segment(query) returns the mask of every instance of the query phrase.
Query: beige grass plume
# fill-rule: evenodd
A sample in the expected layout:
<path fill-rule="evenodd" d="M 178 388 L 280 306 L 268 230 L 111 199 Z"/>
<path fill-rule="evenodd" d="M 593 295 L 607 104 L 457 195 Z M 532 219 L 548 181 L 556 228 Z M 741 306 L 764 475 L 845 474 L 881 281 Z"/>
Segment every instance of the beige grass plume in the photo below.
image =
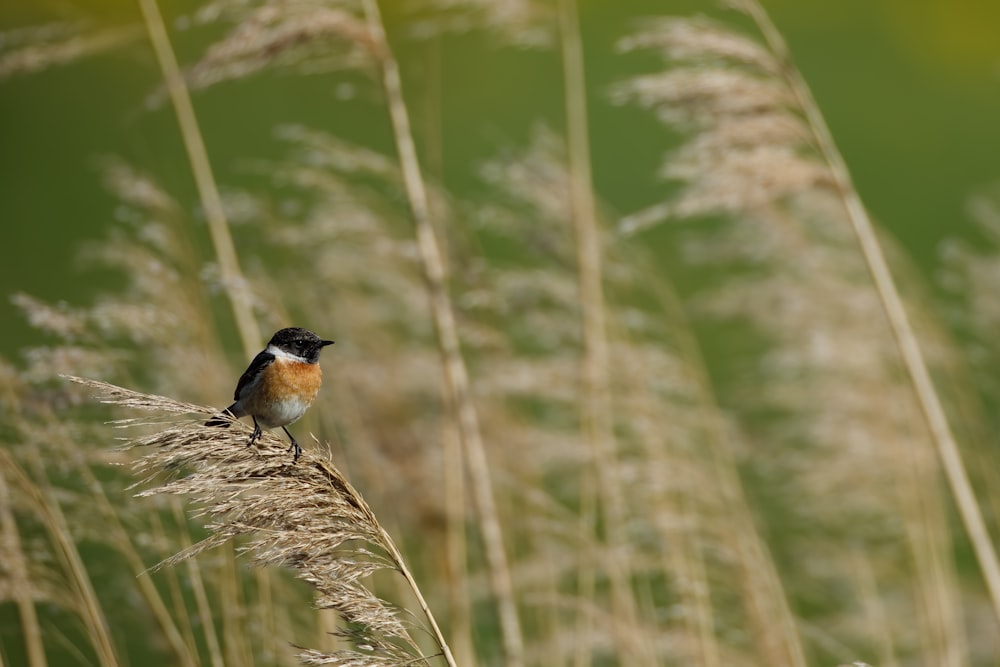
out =
<path fill-rule="evenodd" d="M 306 664 L 341 665 L 402 665 L 425 664 L 438 655 L 454 667 L 454 659 L 420 591 L 393 542 L 362 497 L 328 458 L 308 452 L 295 465 L 287 458 L 284 443 L 267 432 L 253 448 L 246 445 L 246 435 L 237 428 L 226 430 L 204 428 L 200 422 L 215 409 L 150 394 L 144 394 L 95 380 L 71 377 L 67 379 L 98 391 L 103 402 L 133 409 L 156 411 L 166 417 L 121 419 L 111 423 L 120 428 L 163 424 L 163 428 L 127 439 L 127 448 L 141 448 L 145 453 L 133 463 L 142 497 L 163 494 L 190 496 L 200 507 L 200 515 L 208 518 L 209 536 L 160 563 L 155 569 L 181 562 L 236 538 L 247 538 L 240 547 L 258 565 L 280 565 L 288 568 L 317 591 L 317 607 L 334 610 L 344 622 L 344 629 L 336 633 L 351 647 L 331 653 L 305 649 L 297 656 Z M 436 646 L 436 656 L 425 656 L 411 634 L 415 621 L 373 594 L 365 582 L 367 577 L 381 570 L 393 570 L 404 577 L 426 620 L 426 630 Z"/>

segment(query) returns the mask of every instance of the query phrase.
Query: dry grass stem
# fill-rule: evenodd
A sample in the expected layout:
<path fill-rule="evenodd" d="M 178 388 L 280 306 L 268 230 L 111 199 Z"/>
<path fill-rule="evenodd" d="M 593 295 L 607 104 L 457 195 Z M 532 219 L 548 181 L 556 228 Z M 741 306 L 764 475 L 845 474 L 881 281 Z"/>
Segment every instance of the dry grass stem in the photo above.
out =
<path fill-rule="evenodd" d="M 166 83 L 204 211 L 225 287 L 241 339 L 244 353 L 249 357 L 261 348 L 260 332 L 253 314 L 250 287 L 242 274 L 211 165 L 185 81 L 178 64 L 156 0 L 139 0 L 149 38 Z"/>
<path fill-rule="evenodd" d="M 569 196 L 573 229 L 575 238 L 583 351 L 581 375 L 582 387 L 580 408 L 582 431 L 592 450 L 606 543 L 610 545 L 623 544 L 627 541 L 623 532 L 627 522 L 626 507 L 621 488 L 617 449 L 610 404 L 610 378 L 602 263 L 602 235 L 598 223 L 593 188 L 583 51 L 576 0 L 560 0 L 559 7 L 563 69 L 566 88 L 566 109 Z M 628 627 L 638 626 L 637 609 L 630 584 L 631 568 L 627 553 L 610 560 L 609 574 L 613 588 L 614 620 Z M 629 642 L 622 646 L 621 655 L 630 665 L 655 665 L 657 661 L 653 650 L 644 642 Z M 615 638 L 634 638 L 639 635 L 628 632 L 615 632 Z"/>
<path fill-rule="evenodd" d="M 760 28 L 771 50 L 782 65 L 781 72 L 807 118 L 824 160 L 832 172 L 835 186 L 846 207 L 851 225 L 855 233 L 919 402 L 923 416 L 934 439 L 948 481 L 989 591 L 997 620 L 1000 625 L 1000 564 L 944 408 L 930 375 L 925 358 L 896 285 L 874 226 L 851 180 L 850 174 L 808 85 L 794 67 L 785 41 L 760 4 L 754 0 L 738 0 L 733 4 L 751 16 Z"/>
<path fill-rule="evenodd" d="M 35 601 L 32 589 L 33 585 L 29 576 L 25 555 L 23 551 L 16 521 L 11 507 L 10 490 L 2 470 L 0 470 L 0 530 L 5 577 L 9 590 L 3 598 L 14 598 L 20 618 L 21 630 L 25 643 L 29 667 L 43 667 L 47 664 L 41 631 L 35 606 Z"/>
<path fill-rule="evenodd" d="M 287 566 L 316 590 L 318 607 L 337 611 L 347 625 L 339 634 L 355 647 L 326 654 L 306 651 L 299 658 L 313 664 L 365 665 L 408 665 L 427 661 L 412 638 L 408 620 L 367 588 L 364 580 L 379 570 L 395 570 L 405 579 L 429 623 L 432 638 L 446 657 L 449 651 L 415 582 L 392 541 L 361 496 L 327 459 L 307 452 L 296 465 L 288 454 L 286 442 L 267 433 L 256 447 L 247 447 L 248 428 L 215 429 L 203 427 L 203 417 L 217 413 L 213 409 L 132 391 L 98 381 L 70 377 L 72 381 L 99 392 L 101 401 L 129 409 L 153 410 L 170 417 L 121 419 L 114 424 L 123 427 L 159 425 L 167 427 L 129 439 L 127 445 L 147 452 L 133 464 L 141 485 L 156 484 L 138 494 L 142 497 L 164 494 L 190 496 L 202 509 L 201 514 L 211 520 L 210 535 L 161 562 L 156 568 L 174 565 L 242 537 L 249 538 L 238 550 L 252 555 L 255 564 Z M 196 419 L 177 419 L 178 415 L 194 413 Z"/>
<path fill-rule="evenodd" d="M 101 664 L 114 667 L 119 664 L 116 651 L 112 641 L 106 616 L 100 604 L 92 581 L 66 519 L 64 512 L 55 497 L 55 490 L 45 478 L 41 485 L 34 484 L 23 470 L 17 465 L 8 452 L 0 452 L 0 466 L 12 476 L 23 493 L 29 494 L 39 514 L 43 517 L 45 526 L 54 544 L 57 556 L 71 586 L 73 595 L 79 606 L 78 612 Z M 36 460 L 34 468 L 44 470 L 40 461 Z"/>
<path fill-rule="evenodd" d="M 203 630 L 204 639 L 208 652 L 209 660 L 212 667 L 225 667 L 221 643 L 215 625 L 213 613 L 202 571 L 195 559 L 188 559 L 185 563 L 188 580 L 193 593 L 198 624 Z M 173 498 L 170 504 L 177 525 L 184 525 L 185 519 L 180 499 Z M 178 536 L 182 551 L 191 548 L 191 542 L 187 531 L 182 530 Z"/>
<path fill-rule="evenodd" d="M 386 38 L 376 0 L 364 0 L 364 9 L 382 69 L 382 77 L 404 184 L 414 223 L 417 242 L 429 294 L 449 395 L 449 404 L 456 412 L 456 421 L 470 475 L 491 574 L 491 579 L 499 613 L 506 661 L 512 667 L 523 665 L 524 644 L 517 611 L 501 523 L 497 512 L 489 466 L 479 425 L 479 418 L 471 397 L 468 373 L 462 353 L 447 283 L 443 258 L 431 220 L 427 194 L 410 128 L 409 116 L 403 96 L 399 70 Z"/>
<path fill-rule="evenodd" d="M 142 572 L 145 568 L 142 558 L 121 519 L 92 470 L 85 467 L 81 470 L 88 487 L 94 491 L 92 495 L 98 511 L 104 517 L 109 535 L 108 540 L 125 558 L 132 572 Z M 190 647 L 186 644 L 177 625 L 155 585 L 150 577 L 138 577 L 136 583 L 164 635 L 178 665 L 193 667 L 198 664 Z"/>

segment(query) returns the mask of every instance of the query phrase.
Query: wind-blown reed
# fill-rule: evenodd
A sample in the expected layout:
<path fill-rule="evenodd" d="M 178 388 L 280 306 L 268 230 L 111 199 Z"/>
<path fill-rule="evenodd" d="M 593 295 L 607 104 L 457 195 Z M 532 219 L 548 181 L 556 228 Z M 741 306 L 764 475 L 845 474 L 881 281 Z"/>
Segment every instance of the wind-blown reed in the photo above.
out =
<path fill-rule="evenodd" d="M 156 568 L 174 565 L 240 537 L 250 538 L 239 546 L 239 552 L 252 554 L 254 565 L 288 567 L 315 589 L 317 608 L 335 610 L 347 625 L 336 633 L 355 647 L 331 653 L 311 650 L 299 655 L 306 664 L 356 665 L 411 665 L 423 658 L 406 622 L 388 603 L 372 594 L 364 580 L 382 569 L 394 570 L 405 579 L 426 617 L 431 636 L 448 664 L 454 666 L 450 651 L 413 578 L 393 542 L 363 498 L 328 459 L 306 451 L 299 462 L 292 462 L 282 441 L 266 432 L 258 445 L 248 447 L 246 429 L 206 429 L 203 418 L 217 413 L 214 409 L 175 401 L 165 397 L 135 392 L 101 382 L 74 377 L 70 380 L 101 393 L 101 401 L 129 409 L 151 410 L 173 416 L 166 428 L 130 439 L 126 445 L 145 451 L 132 465 L 142 485 L 157 484 L 140 492 L 139 497 L 162 494 L 190 496 L 209 520 L 210 535 L 160 563 Z M 152 423 L 148 418 L 127 418 L 113 423 L 121 428 Z M 177 420 L 178 415 L 198 415 L 197 419 Z"/>
<path fill-rule="evenodd" d="M 177 115 L 187 163 L 99 161 L 115 210 L 110 232 L 80 253 L 90 266 L 120 279 L 87 304 L 52 303 L 23 293 L 12 298 L 38 335 L 19 363 L 0 361 L 0 598 L 19 619 L 20 633 L 1 636 L 4 651 L 38 667 L 61 658 L 105 665 L 160 659 L 168 664 L 479 664 L 749 667 L 838 663 L 992 665 L 997 651 L 988 595 L 965 558 L 940 465 L 876 288 L 845 207 L 846 180 L 786 51 L 752 4 L 734 3 L 696 18 L 643 17 L 612 55 L 594 35 L 594 6 L 521 0 L 433 0 L 399 4 L 362 0 L 208 0 L 184 16 L 141 0 L 154 59 L 136 59 L 153 125 Z M 302 324 L 339 341 L 315 406 L 295 427 L 325 440 L 293 465 L 285 443 L 271 437 L 248 449 L 246 428 L 204 429 L 252 353 L 258 332 Z M 946 258 L 957 296 L 950 304 L 977 342 L 974 369 L 964 369 L 906 258 L 880 238 L 934 378 L 959 380 L 945 395 L 972 432 L 991 434 L 990 415 L 964 392 L 974 371 L 984 397 L 996 402 L 996 250 L 952 245 Z M 68 24 L 0 36 L 0 80 L 115 47 L 112 32 L 75 42 Z M 521 94 L 521 83 L 480 76 L 506 57 L 532 65 L 527 85 L 549 89 L 526 128 L 512 125 L 535 100 L 503 100 L 472 118 L 465 81 L 475 92 Z M 999 516 L 994 453 L 983 447 L 970 476 L 977 496 Z M 127 448 L 111 450 L 107 411 L 81 398 L 94 390 L 126 412 Z M 668 127 L 644 120 L 620 135 L 641 150 L 608 153 L 619 127 L 647 110 Z M 663 152 L 658 181 L 639 168 L 647 145 Z M 99 377 L 148 394 L 92 381 L 70 389 L 58 375 Z M 172 192 L 190 168 L 198 196 Z M 649 206 L 614 223 L 616 206 Z M 996 217 L 989 200 L 978 198 L 978 214 Z M 594 78 L 618 80 L 607 97 Z"/>

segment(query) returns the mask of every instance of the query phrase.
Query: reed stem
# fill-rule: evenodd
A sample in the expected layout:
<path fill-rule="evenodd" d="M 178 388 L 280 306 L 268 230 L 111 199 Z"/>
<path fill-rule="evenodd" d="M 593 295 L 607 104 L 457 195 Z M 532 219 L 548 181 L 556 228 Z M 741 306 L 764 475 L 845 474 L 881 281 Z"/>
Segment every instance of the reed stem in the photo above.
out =
<path fill-rule="evenodd" d="M 165 80 L 205 215 L 218 262 L 224 289 L 228 297 L 241 339 L 245 355 L 249 358 L 261 348 L 260 332 L 253 315 L 252 300 L 248 283 L 242 273 L 215 178 L 185 80 L 179 66 L 161 15 L 156 0 L 138 0 L 153 50 Z"/>
<path fill-rule="evenodd" d="M 602 245 L 593 190 L 583 51 L 576 0 L 559 0 L 559 11 L 563 69 L 566 93 L 565 102 L 571 211 L 577 254 L 577 272 L 582 335 L 584 351 L 581 362 L 582 398 L 580 407 L 581 429 L 592 451 L 600 498 L 605 543 L 611 547 L 628 543 L 623 531 L 627 519 L 618 466 L 617 445 L 612 425 L 606 309 L 603 288 Z M 655 652 L 634 639 L 638 636 L 628 629 L 638 627 L 638 616 L 630 584 L 630 565 L 625 554 L 607 561 L 612 590 L 613 618 L 618 626 L 614 636 L 620 642 L 623 659 L 633 665 L 656 664 Z"/>
<path fill-rule="evenodd" d="M 28 667 L 46 667 L 47 663 L 40 627 L 33 597 L 31 593 L 31 584 L 16 522 L 10 500 L 10 491 L 3 473 L 0 469 L 0 531 L 6 544 L 4 550 L 8 557 L 7 566 L 13 589 L 11 594 L 15 599 L 20 619 L 21 633 L 24 639 L 28 663 Z"/>
<path fill-rule="evenodd" d="M 954 498 L 986 583 L 996 618 L 1000 623 L 1000 564 L 969 479 L 942 403 L 936 391 L 926 363 L 872 222 L 852 182 L 849 171 L 813 96 L 802 76 L 792 64 L 790 52 L 784 39 L 757 0 L 739 0 L 738 7 L 751 17 L 759 27 L 769 48 L 782 65 L 782 73 L 798 102 L 815 137 L 818 148 L 831 170 L 835 186 L 843 201 L 852 226 L 912 384 L 922 413 L 935 444 Z"/>
<path fill-rule="evenodd" d="M 472 482 L 471 489 L 480 521 L 493 592 L 497 600 L 506 664 L 510 667 L 523 666 L 523 639 L 514 599 L 512 582 L 486 454 L 476 409 L 472 400 L 467 369 L 463 358 L 452 305 L 447 289 L 444 262 L 431 220 L 427 194 L 417 155 L 403 93 L 398 65 L 389 46 L 376 0 L 364 0 L 364 10 L 379 64 L 406 193 L 414 221 L 416 237 L 438 337 L 450 405 L 455 409 L 459 434 Z"/>

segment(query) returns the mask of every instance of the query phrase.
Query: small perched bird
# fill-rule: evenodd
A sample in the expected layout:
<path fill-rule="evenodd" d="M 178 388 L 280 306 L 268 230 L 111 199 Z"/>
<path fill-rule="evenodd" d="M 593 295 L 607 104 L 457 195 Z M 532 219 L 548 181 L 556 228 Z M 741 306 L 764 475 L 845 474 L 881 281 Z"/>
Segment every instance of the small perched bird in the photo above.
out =
<path fill-rule="evenodd" d="M 234 403 L 223 411 L 235 419 L 250 415 L 254 424 L 254 430 L 248 442 L 249 447 L 262 435 L 261 425 L 267 428 L 281 427 L 289 438 L 296 462 L 302 450 L 298 443 L 285 427 L 301 418 L 315 399 L 322 382 L 322 373 L 318 362 L 321 349 L 335 342 L 330 340 L 323 340 L 304 328 L 293 327 L 279 330 L 273 335 L 265 349 L 256 355 L 240 378 L 234 394 Z M 228 427 L 231 422 L 221 416 L 207 421 L 206 426 Z"/>

